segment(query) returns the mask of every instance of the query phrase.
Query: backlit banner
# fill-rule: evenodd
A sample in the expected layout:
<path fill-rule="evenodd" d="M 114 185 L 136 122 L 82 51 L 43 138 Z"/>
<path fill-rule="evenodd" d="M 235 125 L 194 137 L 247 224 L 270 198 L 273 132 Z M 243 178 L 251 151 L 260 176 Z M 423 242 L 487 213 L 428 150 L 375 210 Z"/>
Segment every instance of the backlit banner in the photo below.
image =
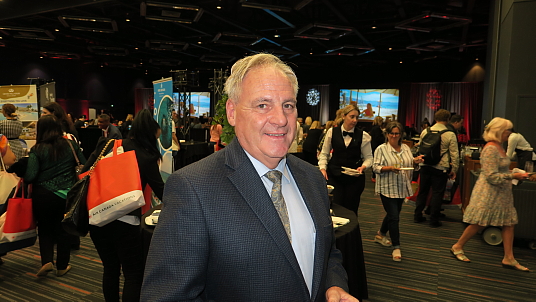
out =
<path fill-rule="evenodd" d="M 12 104 L 17 108 L 16 113 L 19 119 L 23 124 L 23 129 L 19 138 L 24 140 L 23 145 L 33 146 L 36 136 L 36 122 L 39 117 L 39 110 L 36 85 L 11 85 L 9 86 L 0 86 L 0 109 L 5 104 Z M 4 120 L 6 119 L 3 114 L 0 114 L 0 120 Z"/>
<path fill-rule="evenodd" d="M 172 173 L 172 165 L 173 161 L 172 154 L 172 124 L 171 113 L 173 102 L 172 98 L 173 90 L 172 78 L 166 78 L 153 82 L 154 90 L 154 117 L 160 126 L 161 128 L 161 134 L 158 140 L 158 147 L 162 155 L 161 171 L 169 175 Z"/>

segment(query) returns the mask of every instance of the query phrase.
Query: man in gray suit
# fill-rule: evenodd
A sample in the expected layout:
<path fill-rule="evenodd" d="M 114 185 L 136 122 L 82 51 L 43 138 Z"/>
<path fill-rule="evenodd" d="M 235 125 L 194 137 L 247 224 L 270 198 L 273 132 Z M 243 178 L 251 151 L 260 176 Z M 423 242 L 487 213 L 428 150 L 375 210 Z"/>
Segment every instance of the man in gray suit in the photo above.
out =
<path fill-rule="evenodd" d="M 335 245 L 325 180 L 318 169 L 287 153 L 296 132 L 296 98 L 298 87 L 297 79 L 292 69 L 276 57 L 269 54 L 258 54 L 240 60 L 234 65 L 225 86 L 229 99 L 226 106 L 229 123 L 234 126 L 237 138 L 223 150 L 175 172 L 167 180 L 163 199 L 164 205 L 153 236 L 146 267 L 141 300 L 146 301 L 358 301 L 348 293 L 346 272 L 342 266 L 342 257 Z"/>
<path fill-rule="evenodd" d="M 106 114 L 103 114 L 99 116 L 98 121 L 98 126 L 103 132 L 103 137 L 105 137 L 113 139 L 122 139 L 121 131 L 115 126 L 110 122 L 110 116 Z"/>

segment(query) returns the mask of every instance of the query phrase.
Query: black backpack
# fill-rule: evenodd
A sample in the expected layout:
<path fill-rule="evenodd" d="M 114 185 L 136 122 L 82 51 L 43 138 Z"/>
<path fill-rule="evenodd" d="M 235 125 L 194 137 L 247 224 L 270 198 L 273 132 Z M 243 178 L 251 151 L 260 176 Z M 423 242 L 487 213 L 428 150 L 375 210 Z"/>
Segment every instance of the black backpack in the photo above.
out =
<path fill-rule="evenodd" d="M 419 146 L 418 153 L 424 155 L 423 160 L 424 158 L 424 164 L 431 165 L 436 165 L 440 162 L 441 158 L 445 153 L 441 154 L 441 135 L 446 132 L 451 130 L 447 129 L 440 131 L 436 131 L 432 130 L 428 126 L 427 131 L 424 137 L 423 137 Z"/>

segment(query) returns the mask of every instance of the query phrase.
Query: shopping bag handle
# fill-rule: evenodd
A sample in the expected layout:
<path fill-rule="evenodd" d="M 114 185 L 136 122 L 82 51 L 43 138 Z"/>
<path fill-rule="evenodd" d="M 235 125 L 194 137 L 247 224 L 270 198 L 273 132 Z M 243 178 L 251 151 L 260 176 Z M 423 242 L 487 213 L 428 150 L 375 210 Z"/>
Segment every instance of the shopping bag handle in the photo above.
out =
<path fill-rule="evenodd" d="M 122 140 L 115 140 L 113 150 L 113 156 L 116 156 L 117 154 L 117 152 L 118 148 L 122 146 Z"/>
<path fill-rule="evenodd" d="M 20 178 L 19 182 L 18 182 L 14 192 L 13 197 L 16 197 L 18 192 L 19 186 L 21 189 L 22 195 L 22 199 L 25 199 L 24 186 L 24 182 L 23 178 Z M 32 189 L 32 185 L 30 183 L 28 186 L 28 194 L 27 198 L 30 198 Z"/>
<path fill-rule="evenodd" d="M 103 157 L 108 147 L 112 142 L 117 141 L 114 139 L 110 139 L 106 144 L 102 150 L 100 154 L 95 161 L 89 170 L 88 175 L 90 175 L 91 176 L 93 171 L 95 168 L 97 164 Z"/>

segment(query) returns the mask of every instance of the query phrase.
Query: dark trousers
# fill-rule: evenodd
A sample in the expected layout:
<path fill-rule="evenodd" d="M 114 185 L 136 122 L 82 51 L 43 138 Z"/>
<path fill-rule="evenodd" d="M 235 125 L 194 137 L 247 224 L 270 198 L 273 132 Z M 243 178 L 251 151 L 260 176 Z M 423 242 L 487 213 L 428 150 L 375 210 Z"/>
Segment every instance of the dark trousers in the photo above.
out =
<path fill-rule="evenodd" d="M 448 177 L 447 173 L 441 170 L 436 169 L 430 166 L 422 166 L 420 170 L 420 175 L 419 192 L 417 198 L 415 213 L 415 218 L 422 217 L 422 213 L 425 207 L 430 189 L 432 190 L 432 196 L 429 204 L 430 212 L 430 218 L 431 222 L 438 222 L 440 214 L 442 201 Z"/>
<path fill-rule="evenodd" d="M 389 232 L 393 248 L 400 248 L 400 242 L 399 219 L 402 206 L 404 198 L 390 198 L 383 195 L 380 195 L 383 206 L 387 214 L 385 216 L 380 229 L 380 233 L 384 235 Z"/>
<path fill-rule="evenodd" d="M 360 198 L 363 191 L 364 191 L 366 178 L 364 174 L 358 177 L 349 176 L 343 174 L 343 175 L 336 177 L 328 174 L 329 183 L 334 186 L 333 196 L 334 198 L 333 202 L 338 204 L 350 210 L 354 211 L 357 216 L 360 202 Z"/>
<path fill-rule="evenodd" d="M 317 154 L 316 150 L 315 152 L 311 152 L 303 150 L 303 160 L 304 160 L 311 164 L 315 166 L 318 166 L 318 161 Z"/>
<path fill-rule="evenodd" d="M 50 262 L 54 262 L 54 245 L 56 244 L 57 253 L 56 264 L 56 269 L 61 270 L 66 269 L 70 260 L 70 256 L 71 236 L 62 228 L 61 221 L 63 220 L 66 206 L 65 200 L 52 192 L 42 187 L 35 185 L 33 188 L 32 198 L 33 204 L 33 214 L 37 222 L 38 230 L 39 245 L 42 265 Z"/>
<path fill-rule="evenodd" d="M 124 275 L 124 283 L 122 301 L 139 301 L 141 288 L 143 280 L 144 265 L 143 250 L 140 227 L 132 225 L 116 220 L 102 227 L 90 226 L 90 235 L 93 242 L 102 261 L 104 269 L 102 284 L 104 297 L 106 301 L 119 301 L 119 290 L 121 269 Z"/>
<path fill-rule="evenodd" d="M 533 151 L 525 151 L 517 149 L 514 151 L 516 152 L 517 160 L 517 168 L 524 170 L 525 170 L 525 163 L 529 161 L 532 161 L 532 157 Z"/>

